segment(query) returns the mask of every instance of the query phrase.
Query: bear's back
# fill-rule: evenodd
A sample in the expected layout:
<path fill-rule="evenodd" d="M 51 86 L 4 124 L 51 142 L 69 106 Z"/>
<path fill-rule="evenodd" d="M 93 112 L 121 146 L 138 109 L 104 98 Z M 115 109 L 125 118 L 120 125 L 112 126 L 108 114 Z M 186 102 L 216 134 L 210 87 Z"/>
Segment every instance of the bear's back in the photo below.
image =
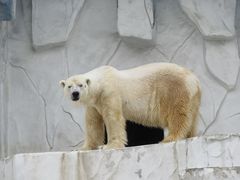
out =
<path fill-rule="evenodd" d="M 124 77 L 126 78 L 135 79 L 139 79 L 150 76 L 157 73 L 163 73 L 161 74 L 168 73 L 174 74 L 176 73 L 178 74 L 184 71 L 184 68 L 175 64 L 167 63 L 150 63 L 152 64 L 148 64 L 136 67 L 131 69 L 123 70 L 120 71 L 120 76 L 124 78 Z"/>

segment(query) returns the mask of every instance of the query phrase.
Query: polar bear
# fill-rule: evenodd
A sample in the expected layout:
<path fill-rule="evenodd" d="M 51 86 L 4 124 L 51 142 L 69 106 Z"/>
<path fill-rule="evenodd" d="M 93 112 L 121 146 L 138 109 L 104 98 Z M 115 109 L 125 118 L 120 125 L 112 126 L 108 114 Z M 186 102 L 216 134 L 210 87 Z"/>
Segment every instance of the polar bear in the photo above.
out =
<path fill-rule="evenodd" d="M 178 65 L 170 63 L 153 63 L 140 66 L 135 68 L 124 70 L 119 70 L 110 66 L 102 66 L 84 74 L 76 75 L 72 76 L 66 80 L 61 80 L 60 83 L 64 89 L 64 95 L 76 104 L 81 104 L 85 106 L 86 110 L 86 135 L 84 144 L 82 150 L 93 150 L 103 145 L 104 139 L 104 123 L 106 127 L 108 140 L 107 144 L 103 146 L 104 149 L 123 148 L 127 142 L 125 126 L 126 119 L 145 126 L 167 128 L 169 133 L 162 142 L 167 142 L 174 141 L 194 136 L 196 131 L 197 119 L 200 103 L 201 93 L 199 81 L 193 73 L 186 69 Z"/>

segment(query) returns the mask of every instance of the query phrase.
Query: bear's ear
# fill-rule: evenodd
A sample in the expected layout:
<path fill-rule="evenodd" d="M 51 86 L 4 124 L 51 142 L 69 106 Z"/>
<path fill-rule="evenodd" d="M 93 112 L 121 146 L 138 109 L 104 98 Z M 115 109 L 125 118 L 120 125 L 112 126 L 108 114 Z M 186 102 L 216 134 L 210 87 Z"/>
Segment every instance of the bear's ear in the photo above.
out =
<path fill-rule="evenodd" d="M 59 83 L 64 89 L 65 85 L 65 80 L 61 80 L 60 82 L 59 80 Z"/>
<path fill-rule="evenodd" d="M 90 79 L 86 79 L 86 82 L 88 86 L 90 83 Z"/>

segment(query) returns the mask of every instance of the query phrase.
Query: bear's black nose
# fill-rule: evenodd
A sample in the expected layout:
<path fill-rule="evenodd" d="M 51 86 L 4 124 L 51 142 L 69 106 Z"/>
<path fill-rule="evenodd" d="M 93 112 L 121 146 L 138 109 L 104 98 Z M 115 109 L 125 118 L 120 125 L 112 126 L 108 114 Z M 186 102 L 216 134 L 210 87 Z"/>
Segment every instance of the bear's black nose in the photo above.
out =
<path fill-rule="evenodd" d="M 75 91 L 72 93 L 72 99 L 74 100 L 78 100 L 79 98 L 79 92 Z"/>

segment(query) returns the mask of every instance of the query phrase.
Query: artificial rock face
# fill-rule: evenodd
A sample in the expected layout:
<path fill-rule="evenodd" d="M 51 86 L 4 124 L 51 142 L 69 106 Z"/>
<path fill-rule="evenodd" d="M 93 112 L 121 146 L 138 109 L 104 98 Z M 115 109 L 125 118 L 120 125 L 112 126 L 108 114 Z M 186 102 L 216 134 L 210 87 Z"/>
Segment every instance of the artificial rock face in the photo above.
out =
<path fill-rule="evenodd" d="M 120 36 L 129 38 L 133 37 L 144 40 L 152 40 L 153 38 L 154 21 L 155 21 L 154 13 L 154 9 L 152 0 L 122 0 L 118 1 L 118 31 Z"/>
<path fill-rule="evenodd" d="M 235 33 L 235 29 L 234 24 L 236 4 L 236 0 L 203 0 L 199 1 L 197 0 L 179 0 L 181 6 L 183 10 L 198 28 L 204 37 L 204 38 L 211 39 L 219 39 L 223 40 L 227 39 L 231 39 L 234 37 Z"/>
<path fill-rule="evenodd" d="M 183 10 L 192 22 L 196 25 L 198 29 L 206 40 L 204 42 L 204 53 L 206 65 L 212 75 L 219 80 L 223 86 L 227 89 L 232 89 L 235 85 L 237 79 L 239 67 L 239 60 L 237 43 L 234 39 L 235 33 L 235 18 L 236 0 L 224 1 L 226 0 L 216 0 L 218 1 L 210 0 L 211 1 L 205 0 L 201 1 L 193 0 L 180 0 L 180 4 Z M 216 64 L 220 64 L 217 67 Z"/>
<path fill-rule="evenodd" d="M 80 1 L 75 0 L 71 1 L 66 0 L 62 1 L 53 1 L 50 3 L 47 1 L 32 0 L 32 31 L 33 47 L 36 49 L 43 48 L 60 45 L 66 42 L 75 22 L 75 20 L 82 7 L 84 3 L 84 0 L 78 0 Z"/>
<path fill-rule="evenodd" d="M 190 69 L 199 77 L 203 93 L 199 119 L 198 135 L 209 134 L 239 132 L 239 90 L 240 84 L 239 77 L 239 57 L 238 53 L 239 45 L 239 14 L 240 10 L 239 1 L 230 0 L 226 1 L 221 0 L 217 1 L 164 0 L 154 1 L 155 16 L 148 10 L 151 22 L 155 21 L 155 35 L 151 36 L 152 31 L 142 2 L 119 0 L 119 5 L 132 2 L 131 7 L 121 6 L 139 14 L 136 18 L 129 19 L 124 22 L 131 25 L 130 21 L 139 22 L 138 17 L 142 17 L 147 25 L 141 28 L 155 44 L 147 47 L 129 44 L 132 38 L 127 36 L 123 38 L 119 29 L 118 16 L 122 15 L 116 1 L 110 0 L 97 0 L 63 2 L 57 1 L 51 2 L 39 0 L 16 1 L 16 18 L 10 22 L 0 22 L 0 156 L 4 157 L 21 152 L 31 152 L 78 149 L 84 140 L 84 110 L 72 107 L 64 99 L 58 81 L 72 75 L 86 72 L 101 65 L 109 64 L 120 69 L 124 69 L 153 62 L 174 62 Z M 139 26 L 132 26 L 127 33 L 140 39 L 144 36 L 138 36 Z M 193 19 L 194 11 L 202 19 Z M 59 10 L 64 17 L 58 16 Z M 151 2 L 146 1 L 147 7 Z"/>

